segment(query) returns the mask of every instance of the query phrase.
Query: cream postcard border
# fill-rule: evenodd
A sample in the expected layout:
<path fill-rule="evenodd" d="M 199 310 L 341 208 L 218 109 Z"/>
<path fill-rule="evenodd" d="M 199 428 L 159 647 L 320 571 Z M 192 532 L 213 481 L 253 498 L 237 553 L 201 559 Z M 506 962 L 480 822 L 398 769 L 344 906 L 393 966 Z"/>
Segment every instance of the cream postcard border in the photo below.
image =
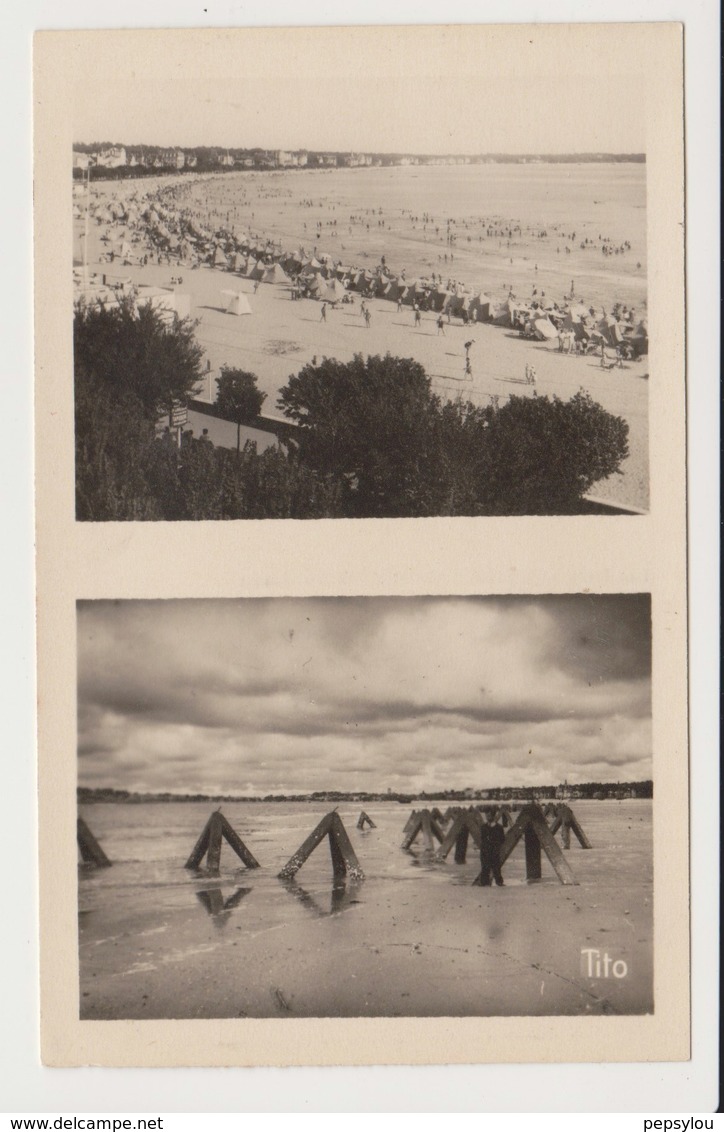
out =
<path fill-rule="evenodd" d="M 649 392 L 651 512 L 645 517 L 612 517 L 205 523 L 75 524 L 74 499 L 70 249 L 71 225 L 69 158 L 73 140 L 73 99 L 83 93 L 72 46 L 77 37 L 96 37 L 108 83 L 125 64 L 121 37 L 132 36 L 136 67 L 168 36 L 192 53 L 202 40 L 209 50 L 217 37 L 254 36 L 254 58 L 268 56 L 282 36 L 302 47 L 307 37 L 322 36 L 332 58 L 339 37 L 358 36 L 355 47 L 393 59 L 400 74 L 416 64 L 419 40 L 442 29 L 409 27 L 37 33 L 35 45 L 36 498 L 37 508 L 41 1005 L 42 1054 L 45 1065 L 151 1066 L 420 1064 L 685 1060 L 689 1055 L 688 799 L 686 622 L 683 105 L 682 28 L 672 23 L 448 27 L 439 66 L 453 67 L 455 36 L 479 36 L 481 59 L 514 60 L 531 37 L 544 49 L 547 68 L 582 63 L 592 49 L 612 59 L 612 73 L 635 68 L 646 88 L 649 298 L 652 374 Z M 75 831 L 76 735 L 75 601 L 94 598 L 412 594 L 581 593 L 651 592 L 653 631 L 654 871 L 654 1013 L 651 1017 L 80 1022 L 78 1016 L 77 904 Z"/>

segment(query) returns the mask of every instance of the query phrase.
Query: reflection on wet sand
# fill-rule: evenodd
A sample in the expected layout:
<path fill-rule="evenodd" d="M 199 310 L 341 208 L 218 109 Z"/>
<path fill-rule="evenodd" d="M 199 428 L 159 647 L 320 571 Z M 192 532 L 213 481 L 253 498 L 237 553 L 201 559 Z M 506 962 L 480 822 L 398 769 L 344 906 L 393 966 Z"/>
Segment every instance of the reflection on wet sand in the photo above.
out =
<path fill-rule="evenodd" d="M 317 917 L 327 917 L 341 912 L 360 902 L 356 898 L 363 882 L 347 881 L 341 878 L 333 881 L 331 886 L 330 905 L 327 909 L 316 897 L 302 887 L 295 880 L 287 880 L 282 882 L 285 889 Z"/>
<path fill-rule="evenodd" d="M 238 906 L 243 898 L 251 892 L 251 888 L 237 888 L 225 901 L 221 887 L 197 890 L 196 897 L 206 910 L 209 915 L 213 917 L 215 926 L 222 929 L 229 920 L 232 910 Z"/>

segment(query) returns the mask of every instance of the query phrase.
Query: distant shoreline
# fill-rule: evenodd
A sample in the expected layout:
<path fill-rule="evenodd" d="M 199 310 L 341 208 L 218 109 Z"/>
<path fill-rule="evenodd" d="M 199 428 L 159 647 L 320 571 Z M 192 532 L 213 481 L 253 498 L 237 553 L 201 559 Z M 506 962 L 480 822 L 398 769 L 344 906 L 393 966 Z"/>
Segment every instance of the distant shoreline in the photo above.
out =
<path fill-rule="evenodd" d="M 653 796 L 653 780 L 642 780 L 634 782 L 567 784 L 563 787 L 554 785 L 481 789 L 470 793 L 465 790 L 415 793 L 348 791 L 325 791 L 308 794 L 278 794 L 243 796 L 239 795 L 203 794 L 137 793 L 109 788 L 77 787 L 78 804 L 105 803 L 155 804 L 162 803 L 303 803 L 343 803 L 398 802 L 405 805 L 414 802 L 444 801 L 458 803 L 492 802 L 505 799 L 553 798 L 561 790 L 569 791 L 577 799 L 594 799 L 597 794 L 603 794 L 605 798 L 614 798 L 623 791 L 626 797 L 649 798 Z"/>

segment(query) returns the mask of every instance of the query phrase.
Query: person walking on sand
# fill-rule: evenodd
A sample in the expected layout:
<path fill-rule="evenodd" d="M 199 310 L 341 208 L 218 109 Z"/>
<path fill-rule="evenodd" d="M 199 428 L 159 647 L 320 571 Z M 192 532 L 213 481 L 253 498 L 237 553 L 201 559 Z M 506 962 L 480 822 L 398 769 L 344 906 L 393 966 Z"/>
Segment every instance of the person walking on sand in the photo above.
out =
<path fill-rule="evenodd" d="M 320 321 L 325 321 L 326 323 L 326 318 L 327 306 L 326 302 L 322 303 L 320 318 Z"/>
<path fill-rule="evenodd" d="M 401 295 L 399 295 L 397 301 L 397 313 L 400 313 L 402 310 L 402 299 Z"/>
<path fill-rule="evenodd" d="M 465 356 L 466 364 L 469 360 L 469 356 L 471 347 L 475 342 L 475 340 L 469 340 L 464 343 Z"/>
<path fill-rule="evenodd" d="M 487 815 L 487 819 L 480 828 L 480 861 L 481 865 L 480 886 L 490 887 L 494 879 L 496 886 L 504 886 L 501 868 L 501 851 L 505 836 L 502 826 L 497 822 L 495 812 L 491 810 Z"/>
<path fill-rule="evenodd" d="M 437 335 L 441 334 L 445 337 L 444 323 L 442 314 L 440 314 L 437 320 Z"/>
<path fill-rule="evenodd" d="M 414 326 L 421 326 L 421 313 L 418 305 L 415 302 L 414 311 Z"/>
<path fill-rule="evenodd" d="M 369 309 L 365 307 L 365 316 L 364 314 L 366 326 L 369 330 L 371 323 L 371 315 Z"/>

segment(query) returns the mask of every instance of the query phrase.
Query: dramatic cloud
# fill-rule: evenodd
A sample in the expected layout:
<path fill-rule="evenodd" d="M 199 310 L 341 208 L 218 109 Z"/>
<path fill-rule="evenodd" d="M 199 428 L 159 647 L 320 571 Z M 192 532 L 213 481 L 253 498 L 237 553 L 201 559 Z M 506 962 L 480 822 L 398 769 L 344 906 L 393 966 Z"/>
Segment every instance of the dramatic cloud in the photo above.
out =
<path fill-rule="evenodd" d="M 650 609 L 646 596 L 578 596 L 536 598 L 362 599 L 84 602 L 78 606 L 80 783 L 139 790 L 227 792 L 304 792 L 320 789 L 425 789 L 648 777 L 650 773 Z"/>

